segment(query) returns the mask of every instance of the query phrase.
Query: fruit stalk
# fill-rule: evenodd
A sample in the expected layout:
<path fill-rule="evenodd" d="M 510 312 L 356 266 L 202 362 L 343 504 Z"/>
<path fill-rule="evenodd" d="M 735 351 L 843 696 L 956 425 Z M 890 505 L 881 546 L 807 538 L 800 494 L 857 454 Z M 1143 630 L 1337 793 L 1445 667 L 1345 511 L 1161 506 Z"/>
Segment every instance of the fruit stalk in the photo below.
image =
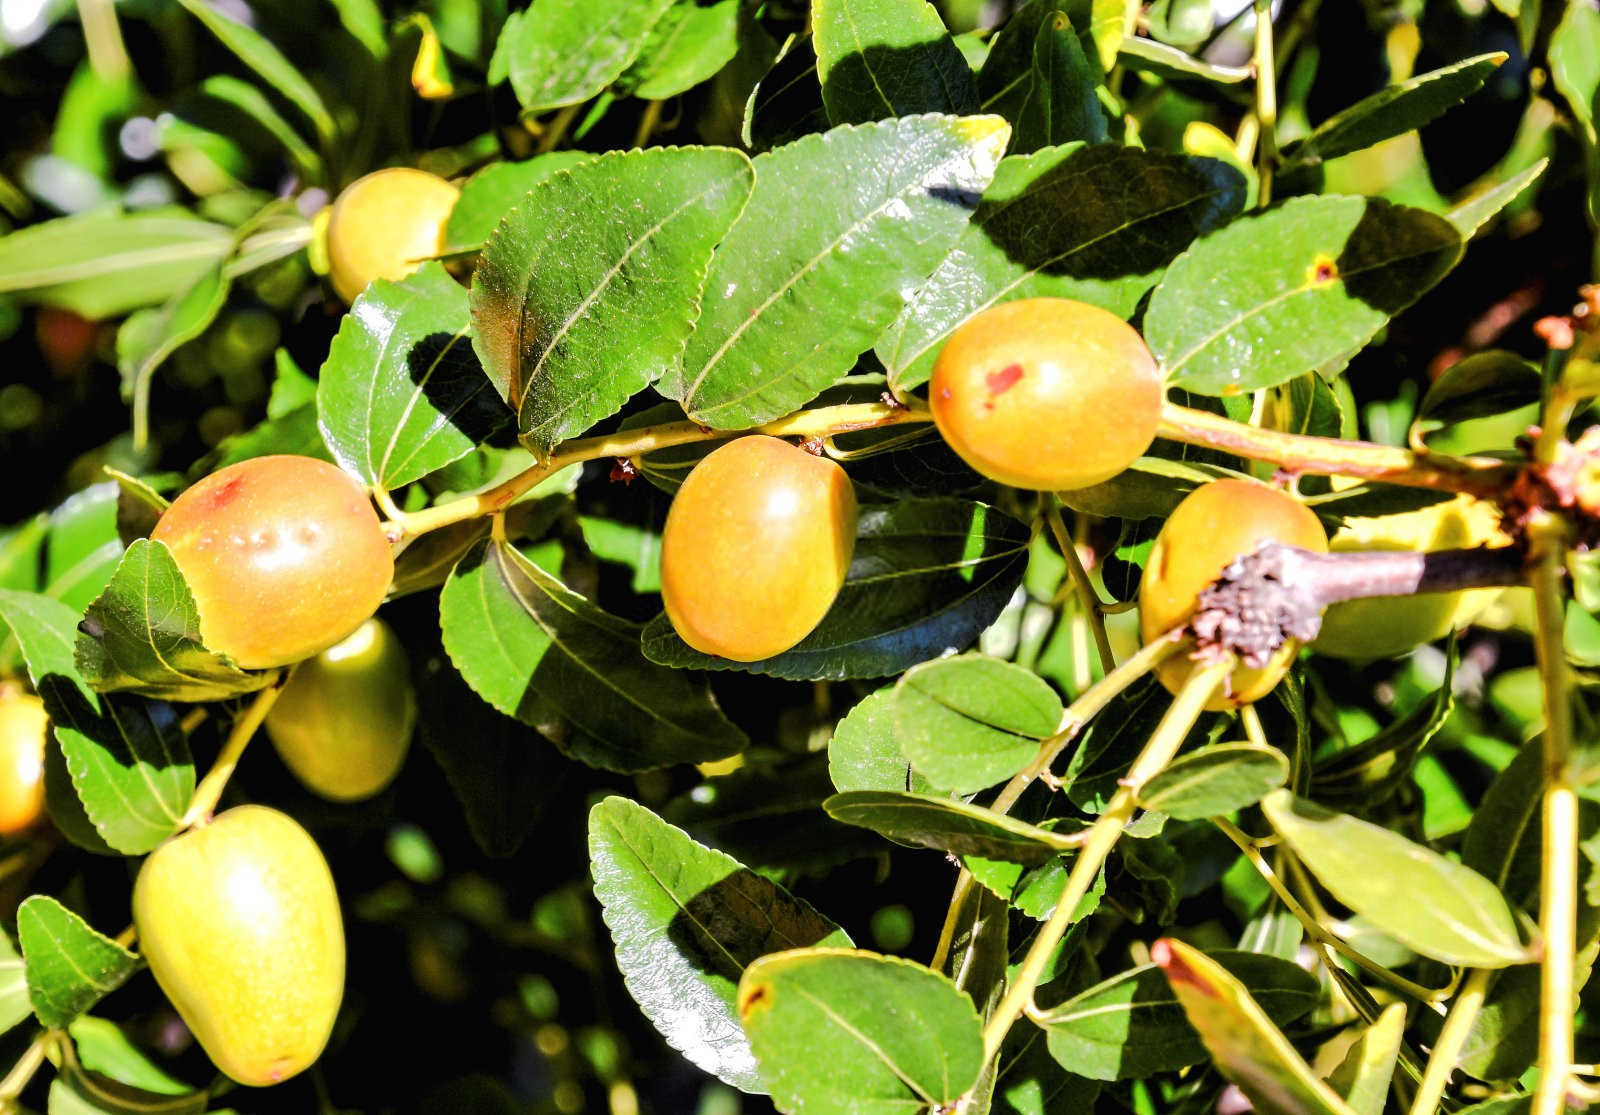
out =
<path fill-rule="evenodd" d="M 189 807 L 180 823 L 182 828 L 189 829 L 208 823 L 233 772 L 247 745 L 261 726 L 287 681 L 290 671 L 282 670 L 265 688 L 258 692 L 251 704 L 235 719 L 229 734 L 214 764 L 197 786 Z"/>
<path fill-rule="evenodd" d="M 781 437 L 826 438 L 852 432 L 912 422 L 931 422 L 930 412 L 885 402 L 840 405 L 801 411 L 748 430 L 718 430 L 688 420 L 570 440 L 548 457 L 494 488 L 390 520 L 390 535 L 405 539 L 460 522 L 501 512 L 547 477 L 572 464 L 607 458 L 634 458 L 662 448 L 711 440 L 728 439 L 752 433 Z"/>
<path fill-rule="evenodd" d="M 1231 656 L 1225 656 L 1219 661 L 1192 666 L 1184 685 L 1128 771 L 1105 811 L 1089 830 L 1075 860 L 1063 894 L 1046 924 L 1042 927 L 984 1031 L 985 1062 L 994 1059 L 1016 1018 L 1031 1004 L 1034 991 L 1054 949 L 1077 918 L 1077 908 L 1138 807 L 1137 793 L 1149 779 L 1162 770 L 1174 757 L 1208 701 L 1234 667 Z"/>
<path fill-rule="evenodd" d="M 1247 425 L 1207 412 L 1169 403 L 1164 404 L 1158 436 L 1188 444 L 1204 446 L 1251 459 L 1272 462 L 1291 474 L 1339 475 L 1380 481 L 1399 485 L 1466 493 L 1489 499 L 1502 492 L 1516 478 L 1516 466 L 1491 458 L 1421 454 L 1404 448 L 1283 432 Z"/>

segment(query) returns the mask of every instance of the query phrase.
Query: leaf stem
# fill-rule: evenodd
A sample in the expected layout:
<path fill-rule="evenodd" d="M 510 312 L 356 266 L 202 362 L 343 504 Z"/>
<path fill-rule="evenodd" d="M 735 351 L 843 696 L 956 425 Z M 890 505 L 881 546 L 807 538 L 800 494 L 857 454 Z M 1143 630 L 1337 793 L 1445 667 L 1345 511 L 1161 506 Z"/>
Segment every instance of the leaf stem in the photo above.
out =
<path fill-rule="evenodd" d="M 1565 597 L 1562 583 L 1568 526 L 1559 517 L 1539 513 L 1529 524 L 1530 549 L 1535 560 L 1531 579 L 1537 612 L 1536 652 L 1543 693 L 1544 716 L 1543 753 L 1542 850 L 1539 925 L 1543 941 L 1538 1047 L 1539 1079 L 1532 1106 L 1532 1115 L 1560 1115 L 1564 1112 L 1574 1049 L 1573 1021 L 1575 982 L 1578 799 L 1571 775 L 1571 719 L 1570 686 L 1563 639 Z"/>
<path fill-rule="evenodd" d="M 1255 115 L 1259 125 L 1258 154 L 1258 192 L 1257 207 L 1263 209 L 1270 205 L 1275 164 L 1278 156 L 1276 137 L 1277 111 L 1272 11 L 1272 0 L 1254 0 L 1255 18 L 1255 35 L 1253 65 L 1255 76 Z"/>
<path fill-rule="evenodd" d="M 1052 500 L 1046 510 L 1046 520 L 1065 561 L 1069 573 L 1077 591 L 1084 618 L 1094 638 L 1103 671 L 1110 672 L 1116 664 L 1100 609 L 1100 601 L 1080 556 L 1075 542 L 1065 525 L 1058 504 Z"/>
<path fill-rule="evenodd" d="M 1423 454 L 1399 447 L 1296 434 L 1250 426 L 1207 412 L 1168 403 L 1164 403 L 1158 436 L 1189 444 L 1204 446 L 1251 459 L 1271 462 L 1290 473 L 1357 477 L 1407 486 L 1466 493 L 1494 499 L 1516 478 L 1517 466 L 1491 458 Z"/>
<path fill-rule="evenodd" d="M 974 878 L 969 870 L 963 865 L 960 869 L 954 886 L 950 903 L 933 956 L 929 965 L 932 970 L 942 972 L 947 962 L 962 909 L 972 889 Z"/>
<path fill-rule="evenodd" d="M 1065 890 L 1047 922 L 1040 930 L 984 1031 L 985 1064 L 996 1057 L 1013 1023 L 1031 1001 L 1035 990 L 1053 951 L 1077 917 L 1077 909 L 1137 808 L 1137 794 L 1142 785 L 1171 761 L 1211 697 L 1235 665 L 1230 655 L 1215 663 L 1193 665 L 1185 683 L 1123 779 L 1108 806 L 1088 832 L 1069 875 Z"/>
<path fill-rule="evenodd" d="M 50 1048 L 58 1038 L 59 1032 L 52 1029 L 44 1029 L 36 1036 L 18 1060 L 0 1083 L 0 1113 L 7 1115 L 14 1109 L 14 1103 L 28 1085 L 41 1066 Z"/>
<path fill-rule="evenodd" d="M 1409 1110 L 1411 1115 L 1435 1115 L 1445 1088 L 1484 1001 L 1491 969 L 1475 969 L 1467 979 L 1452 1005 L 1428 1059 L 1423 1078 Z"/>
<path fill-rule="evenodd" d="M 280 694 L 292 669 L 281 670 L 271 684 L 258 692 L 248 707 L 235 719 L 229 735 L 212 767 L 197 786 L 189 807 L 179 825 L 185 829 L 199 827 L 209 822 L 219 800 L 247 745 L 261 725 Z"/>
<path fill-rule="evenodd" d="M 542 131 L 536 149 L 536 154 L 545 154 L 556 148 L 565 137 L 567 132 L 583 105 L 581 103 L 562 107 Z"/>
<path fill-rule="evenodd" d="M 405 539 L 460 522 L 501 512 L 545 478 L 570 465 L 596 459 L 637 457 L 662 448 L 757 433 L 780 437 L 823 438 L 851 432 L 906 423 L 931 421 L 931 414 L 925 408 L 910 408 L 881 402 L 839 405 L 798 412 L 748 430 L 717 430 L 688 420 L 570 440 L 562 444 L 548 457 L 492 489 L 393 519 L 385 525 Z"/>
<path fill-rule="evenodd" d="M 1270 747 L 1260 716 L 1256 711 L 1254 705 L 1246 704 L 1240 710 L 1242 724 L 1248 741 L 1256 746 L 1264 748 Z"/>
<path fill-rule="evenodd" d="M 657 98 L 647 102 L 633 139 L 633 147 L 642 149 L 646 146 L 659 123 L 662 112 L 663 102 Z"/>

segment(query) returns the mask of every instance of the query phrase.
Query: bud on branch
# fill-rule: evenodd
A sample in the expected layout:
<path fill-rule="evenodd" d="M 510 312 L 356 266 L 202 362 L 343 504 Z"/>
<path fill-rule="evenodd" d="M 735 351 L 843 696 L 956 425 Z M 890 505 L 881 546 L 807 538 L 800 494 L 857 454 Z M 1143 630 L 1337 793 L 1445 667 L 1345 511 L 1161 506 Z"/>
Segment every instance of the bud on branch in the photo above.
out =
<path fill-rule="evenodd" d="M 1525 583 L 1524 552 L 1516 546 L 1424 552 L 1390 551 L 1318 553 L 1272 542 L 1230 564 L 1213 584 L 1201 593 L 1189 627 L 1199 648 L 1234 651 L 1247 666 L 1263 667 L 1287 640 L 1311 641 L 1318 635 L 1325 607 L 1349 599 L 1454 591 Z"/>

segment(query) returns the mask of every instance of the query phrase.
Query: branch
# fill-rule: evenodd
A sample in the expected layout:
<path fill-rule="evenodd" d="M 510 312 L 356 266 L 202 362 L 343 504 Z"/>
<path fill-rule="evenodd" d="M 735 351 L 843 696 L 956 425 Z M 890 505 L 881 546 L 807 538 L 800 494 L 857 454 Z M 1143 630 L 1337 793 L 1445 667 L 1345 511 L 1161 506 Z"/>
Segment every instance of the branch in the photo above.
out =
<path fill-rule="evenodd" d="M 1271 542 L 1231 563 L 1214 583 L 1202 591 L 1189 627 L 1200 650 L 1219 649 L 1234 652 L 1250 667 L 1265 667 L 1275 652 L 1291 639 L 1309 643 L 1320 631 L 1322 613 L 1328 605 L 1352 599 L 1456 591 L 1473 588 L 1522 584 L 1525 580 L 1524 555 L 1518 547 L 1463 549 L 1426 552 L 1390 551 L 1318 553 Z"/>

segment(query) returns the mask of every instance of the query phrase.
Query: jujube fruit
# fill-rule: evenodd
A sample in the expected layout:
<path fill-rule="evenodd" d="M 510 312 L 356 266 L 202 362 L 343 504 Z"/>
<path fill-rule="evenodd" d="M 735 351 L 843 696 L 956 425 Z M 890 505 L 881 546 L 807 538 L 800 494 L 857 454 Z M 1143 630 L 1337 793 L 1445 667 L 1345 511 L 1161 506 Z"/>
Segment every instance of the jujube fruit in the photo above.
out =
<path fill-rule="evenodd" d="M 975 470 L 1003 484 L 1023 489 L 1068 490 L 1099 484 L 1124 470 L 1151 445 L 1160 419 L 1162 386 L 1157 364 L 1139 334 L 1114 314 L 1089 304 L 1061 298 L 1034 298 L 1000 304 L 975 315 L 953 332 L 937 358 L 930 382 L 930 405 L 936 425 L 949 445 Z"/>
<path fill-rule="evenodd" d="M 1359 660 L 1398 656 L 1421 644 L 1439 639 L 1476 619 L 1503 592 L 1498 587 L 1460 591 L 1359 599 L 1333 604 L 1324 615 L 1320 634 L 1312 645 L 1319 653 Z M 1499 511 L 1493 504 L 1464 495 L 1412 511 L 1378 517 L 1348 518 L 1329 541 L 1332 552 L 1386 550 L 1418 552 L 1509 544 L 1510 538 L 1501 530 Z"/>
<path fill-rule="evenodd" d="M 161 516 L 150 538 L 169 547 L 194 596 L 205 644 L 248 669 L 270 668 L 305 659 L 343 640 L 372 615 L 386 594 L 394 573 L 390 545 L 363 486 L 339 468 L 315 458 L 283 455 L 249 459 L 218 471 L 185 490 Z"/>
<path fill-rule="evenodd" d="M 791 648 L 814 629 L 832 605 L 851 564 L 858 510 L 851 482 L 838 465 L 776 438 L 753 434 L 733 440 L 710 453 L 693 469 L 676 495 L 664 526 L 661 556 L 662 595 L 668 617 L 683 641 L 701 652 L 745 662 L 769 658 Z"/>
<path fill-rule="evenodd" d="M 326 1045 L 342 999 L 345 973 L 344 933 L 338 898 L 326 861 L 311 836 L 293 818 L 264 806 L 244 805 L 218 815 L 210 824 L 170 839 L 146 858 L 135 882 L 132 902 L 140 949 L 161 988 L 217 1067 L 240 1084 L 263 1086 L 281 1082 L 312 1065 Z"/>
<path fill-rule="evenodd" d="M 1198 595 L 1236 559 L 1272 541 L 1323 553 L 1329 548 L 1326 533 L 1314 513 L 1285 492 L 1252 480 L 1221 479 L 1197 487 L 1176 508 L 1157 534 L 1142 574 L 1139 596 L 1140 633 L 1146 644 L 1189 619 L 1196 607 Z M 1292 641 L 1280 648 L 1264 668 L 1239 667 L 1231 673 L 1227 687 L 1214 695 L 1206 707 L 1215 711 L 1251 703 L 1268 693 L 1285 674 L 1298 648 Z M 1156 672 L 1164 685 L 1176 694 L 1193 665 L 1182 652 L 1164 661 Z"/>
<path fill-rule="evenodd" d="M 373 172 L 348 185 L 337 197 L 328 220 L 326 244 L 330 279 L 338 295 L 349 304 L 375 279 L 400 280 L 442 250 L 446 223 L 460 194 L 456 186 L 428 172 L 398 166 Z"/>
<path fill-rule="evenodd" d="M 50 721 L 41 700 L 13 685 L 0 686 L 0 835 L 12 836 L 31 828 L 43 814 L 45 801 L 44 762 Z"/>
<path fill-rule="evenodd" d="M 343 641 L 300 664 L 270 710 L 265 722 L 266 731 L 285 763 L 310 790 L 335 801 L 352 801 L 374 795 L 389 783 L 402 766 L 409 745 L 417 707 L 404 648 L 390 627 L 373 617 Z"/>

